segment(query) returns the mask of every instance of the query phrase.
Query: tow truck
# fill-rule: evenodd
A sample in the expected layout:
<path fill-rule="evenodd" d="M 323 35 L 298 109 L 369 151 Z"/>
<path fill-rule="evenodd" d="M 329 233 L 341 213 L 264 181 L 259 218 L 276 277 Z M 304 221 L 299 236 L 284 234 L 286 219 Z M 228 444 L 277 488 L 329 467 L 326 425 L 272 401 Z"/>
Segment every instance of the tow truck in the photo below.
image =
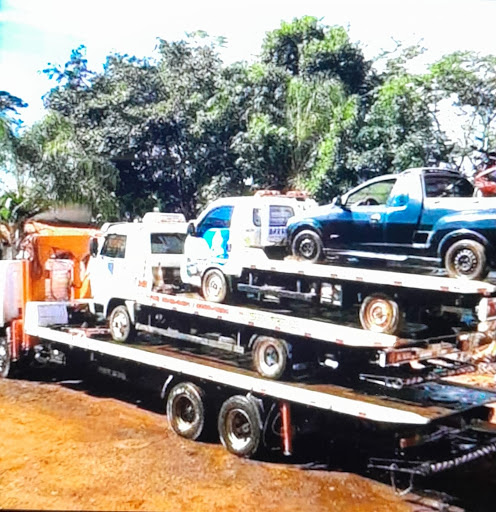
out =
<path fill-rule="evenodd" d="M 232 453 L 246 457 L 256 456 L 263 449 L 278 449 L 287 455 L 293 453 L 293 443 L 302 432 L 318 431 L 329 441 L 360 443 L 367 448 L 367 466 L 396 474 L 427 475 L 448 469 L 496 452 L 496 427 L 492 422 L 496 393 L 440 381 L 445 374 L 468 370 L 470 350 L 462 343 L 492 342 L 491 330 L 458 335 L 461 344 L 452 358 L 441 350 L 426 357 L 424 369 L 389 362 L 398 374 L 385 380 L 379 374 L 372 378 L 362 371 L 362 378 L 349 378 L 350 366 L 343 372 L 303 371 L 293 379 L 276 380 L 269 369 L 265 377 L 253 371 L 245 355 L 233 349 L 230 354 L 211 346 L 203 347 L 196 342 L 203 337 L 197 323 L 208 325 L 210 331 L 219 333 L 234 326 L 242 337 L 255 328 L 258 339 L 281 337 L 308 343 L 359 348 L 358 359 L 364 348 L 383 353 L 386 361 L 390 353 L 401 354 L 397 336 L 356 329 L 247 305 L 239 306 L 212 303 L 183 290 L 153 290 L 153 274 L 147 273 L 147 286 L 141 278 L 140 293 L 113 308 L 141 320 L 148 318 L 170 325 L 165 331 L 156 330 L 157 325 L 134 323 L 139 334 L 135 339 L 115 340 L 110 334 L 117 329 L 111 322 L 108 327 L 100 314 L 93 314 L 94 300 L 91 296 L 92 276 L 85 271 L 89 245 L 104 247 L 104 239 L 91 244 L 88 233 L 78 237 L 48 239 L 40 235 L 33 237 L 28 259 L 2 262 L 3 330 L 0 347 L 0 366 L 4 377 L 13 369 L 12 364 L 63 365 L 79 374 L 84 370 L 149 388 L 161 397 L 172 429 L 178 434 L 192 440 L 203 438 L 215 430 L 222 444 Z M 70 276 L 50 274 L 47 269 L 56 267 L 52 260 L 72 261 Z M 185 324 L 191 325 L 189 337 L 176 335 Z M 270 351 L 265 349 L 265 364 L 270 368 Z M 366 350 L 365 368 L 373 368 Z M 230 341 L 217 336 L 219 344 Z M 88 276 L 90 285 L 82 286 Z M 10 309 L 5 304 L 17 305 Z"/>

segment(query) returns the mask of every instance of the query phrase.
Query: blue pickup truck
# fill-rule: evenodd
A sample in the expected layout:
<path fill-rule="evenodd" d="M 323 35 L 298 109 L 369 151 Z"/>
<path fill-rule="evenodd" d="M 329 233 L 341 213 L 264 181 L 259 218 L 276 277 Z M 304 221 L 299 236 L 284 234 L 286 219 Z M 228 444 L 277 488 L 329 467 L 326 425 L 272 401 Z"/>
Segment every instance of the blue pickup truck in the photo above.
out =
<path fill-rule="evenodd" d="M 429 266 L 443 266 L 451 277 L 470 279 L 483 279 L 496 263 L 496 198 L 474 197 L 473 185 L 464 177 L 456 172 L 430 168 L 408 169 L 398 174 L 382 176 L 368 181 L 335 199 L 332 204 L 309 210 L 288 220 L 287 229 L 288 240 L 294 257 L 316 263 L 333 254 L 393 261 L 419 263 Z"/>

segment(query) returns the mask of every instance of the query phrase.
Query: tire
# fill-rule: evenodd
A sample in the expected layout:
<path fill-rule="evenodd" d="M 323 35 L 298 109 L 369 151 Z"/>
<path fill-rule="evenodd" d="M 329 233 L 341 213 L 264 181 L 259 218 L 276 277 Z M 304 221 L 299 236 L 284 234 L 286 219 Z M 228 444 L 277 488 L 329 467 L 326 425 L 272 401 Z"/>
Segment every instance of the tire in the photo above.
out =
<path fill-rule="evenodd" d="M 205 433 L 205 415 L 206 411 L 205 402 L 205 395 L 202 389 L 193 383 L 187 382 L 183 382 L 173 387 L 167 398 L 166 411 L 169 423 L 173 431 L 180 436 L 192 440 L 199 440 Z"/>
<path fill-rule="evenodd" d="M 206 271 L 202 278 L 201 291 L 204 298 L 210 302 L 221 303 L 226 300 L 228 293 L 228 286 L 226 278 L 222 271 L 214 268 Z"/>
<path fill-rule="evenodd" d="M 323 244 L 321 238 L 315 231 L 309 230 L 304 230 L 296 234 L 291 246 L 293 256 L 297 257 L 299 259 L 307 261 L 311 263 L 317 263 L 323 259 Z"/>
<path fill-rule="evenodd" d="M 220 441 L 227 450 L 231 453 L 241 457 L 250 457 L 255 455 L 259 448 L 262 435 L 262 428 L 260 412 L 258 407 L 253 400 L 245 396 L 235 395 L 224 402 L 221 408 L 218 419 L 218 429 Z"/>
<path fill-rule="evenodd" d="M 120 305 L 113 309 L 109 318 L 109 326 L 112 337 L 114 341 L 122 343 L 130 342 L 134 340 L 136 332 L 127 308 L 126 306 Z"/>
<path fill-rule="evenodd" d="M 258 336 L 253 344 L 252 353 L 252 358 L 254 369 L 262 376 L 270 379 L 277 380 L 281 378 L 287 371 L 288 363 L 290 361 L 289 348 L 285 340 L 266 336 Z"/>
<path fill-rule="evenodd" d="M 1 335 L 0 340 L 0 378 L 6 378 L 9 376 L 11 365 L 11 359 L 10 346 L 7 337 Z"/>
<path fill-rule="evenodd" d="M 398 303 L 383 294 L 373 294 L 366 297 L 361 304 L 359 316 L 363 329 L 375 332 L 387 334 L 398 334 L 401 328 L 402 322 L 402 317 Z"/>
<path fill-rule="evenodd" d="M 460 240 L 451 245 L 446 252 L 444 263 L 446 269 L 450 277 L 472 280 L 484 279 L 487 275 L 489 271 L 485 249 L 483 245 L 476 241 L 475 240 Z"/>

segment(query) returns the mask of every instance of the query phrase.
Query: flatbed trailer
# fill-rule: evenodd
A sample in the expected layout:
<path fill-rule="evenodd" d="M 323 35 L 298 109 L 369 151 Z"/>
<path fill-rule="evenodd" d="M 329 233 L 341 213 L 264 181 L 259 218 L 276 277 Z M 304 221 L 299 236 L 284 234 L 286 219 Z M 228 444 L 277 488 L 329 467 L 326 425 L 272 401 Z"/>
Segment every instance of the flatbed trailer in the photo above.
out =
<path fill-rule="evenodd" d="M 368 387 L 358 390 L 325 381 L 286 382 L 264 379 L 235 360 L 229 361 L 217 359 L 209 351 L 207 355 L 179 349 L 162 337 L 146 337 L 129 346 L 111 340 L 105 327 L 84 328 L 77 324 L 82 304 L 31 302 L 26 305 L 25 334 L 35 338 L 32 346 L 72 368 L 91 368 L 98 373 L 132 383 L 139 383 L 155 391 L 165 402 L 169 422 L 176 433 L 188 439 L 199 439 L 211 433 L 216 423 L 220 442 L 231 452 L 240 456 L 256 456 L 261 449 L 280 448 L 285 455 L 291 455 L 293 439 L 304 430 L 318 430 L 326 441 L 355 443 L 375 449 L 367 458 L 367 466 L 391 472 L 425 476 L 486 456 L 496 451 L 496 427 L 491 420 L 496 393 L 436 382 L 411 385 L 400 389 Z"/>
<path fill-rule="evenodd" d="M 110 311 L 109 324 L 112 336 L 116 341 L 129 342 L 137 330 L 173 338 L 181 342 L 202 344 L 240 354 L 251 353 L 254 369 L 264 377 L 279 379 L 294 372 L 308 371 L 316 367 L 325 367 L 336 372 L 349 372 L 349 379 L 380 381 L 386 386 L 399 387 L 412 382 L 436 379 L 443 375 L 452 375 L 473 370 L 472 355 L 482 346 L 493 339 L 486 332 L 466 331 L 428 339 L 410 339 L 388 334 L 368 331 L 318 316 L 314 320 L 306 310 L 298 314 L 276 309 L 212 303 L 192 294 L 171 294 L 151 291 L 144 285 L 140 287 L 135 300 L 115 300 L 107 306 Z"/>
<path fill-rule="evenodd" d="M 195 284 L 207 299 L 214 302 L 226 302 L 230 294 L 242 294 L 259 301 L 301 301 L 324 307 L 345 310 L 352 308 L 359 309 L 355 323 L 370 331 L 406 335 L 409 322 L 423 322 L 431 326 L 438 324 L 441 316 L 445 325 L 458 326 L 479 320 L 486 314 L 488 302 L 496 296 L 496 286 L 493 282 L 456 279 L 439 275 L 419 274 L 418 270 L 411 272 L 358 267 L 354 265 L 314 264 L 288 258 L 281 260 L 269 259 L 262 249 L 247 249 L 235 258 L 231 257 L 226 263 L 208 263 L 202 273 L 202 279 L 197 278 Z M 184 281 L 188 273 L 188 261 L 181 270 Z M 480 307 L 480 300 L 485 298 L 484 307 Z"/>

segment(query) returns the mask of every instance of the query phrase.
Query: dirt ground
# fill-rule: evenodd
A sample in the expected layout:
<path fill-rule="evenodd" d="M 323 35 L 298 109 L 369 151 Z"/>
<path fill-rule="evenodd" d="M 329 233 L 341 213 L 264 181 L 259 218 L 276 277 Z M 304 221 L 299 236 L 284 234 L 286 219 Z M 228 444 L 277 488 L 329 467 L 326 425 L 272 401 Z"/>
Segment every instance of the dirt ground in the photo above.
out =
<path fill-rule="evenodd" d="M 291 465 L 244 460 L 231 455 L 220 445 L 197 443 L 180 438 L 169 430 L 165 416 L 121 400 L 99 397 L 60 384 L 0 379 L 0 509 L 117 510 L 185 511 L 309 511 L 406 512 L 414 509 L 397 497 L 389 487 L 353 474 L 323 471 L 307 471 Z"/>

